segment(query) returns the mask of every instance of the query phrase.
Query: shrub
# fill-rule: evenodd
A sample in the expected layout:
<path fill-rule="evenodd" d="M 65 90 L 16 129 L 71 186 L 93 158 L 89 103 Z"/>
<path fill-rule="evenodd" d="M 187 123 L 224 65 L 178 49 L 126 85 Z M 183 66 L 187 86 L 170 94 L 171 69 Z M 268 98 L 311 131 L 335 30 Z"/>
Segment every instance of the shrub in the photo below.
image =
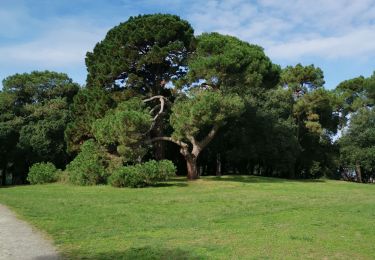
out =
<path fill-rule="evenodd" d="M 113 172 L 109 179 L 110 185 L 117 187 L 143 187 L 153 185 L 158 182 L 168 180 L 168 178 L 175 175 L 176 169 L 174 165 L 171 161 L 167 160 L 157 161 L 152 160 L 145 163 L 132 166 L 127 166 L 119 168 Z"/>
<path fill-rule="evenodd" d="M 36 163 L 32 165 L 29 169 L 29 171 L 27 179 L 31 184 L 40 184 L 49 183 L 57 181 L 60 170 L 56 169 L 55 165 L 53 163 L 49 162 L 45 163 L 46 162 L 42 162 L 40 163 Z"/>
<path fill-rule="evenodd" d="M 68 174 L 69 178 L 69 182 L 78 185 L 93 185 L 105 182 L 107 177 L 106 172 L 104 165 L 105 164 L 104 155 L 99 145 L 92 140 L 88 140 L 83 144 L 81 148 L 81 152 L 76 156 L 74 160 L 67 165 L 66 170 Z"/>

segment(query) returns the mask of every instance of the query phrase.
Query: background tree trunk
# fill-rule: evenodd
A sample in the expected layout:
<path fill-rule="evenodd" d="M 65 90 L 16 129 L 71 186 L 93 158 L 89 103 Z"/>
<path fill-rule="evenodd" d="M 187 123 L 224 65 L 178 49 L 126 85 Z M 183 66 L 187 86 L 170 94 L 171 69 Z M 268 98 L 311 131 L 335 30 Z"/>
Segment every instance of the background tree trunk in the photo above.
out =
<path fill-rule="evenodd" d="M 216 176 L 220 177 L 221 175 L 221 160 L 220 153 L 218 153 L 216 157 Z"/>
<path fill-rule="evenodd" d="M 356 166 L 356 172 L 358 180 L 358 182 L 362 183 L 363 182 L 362 178 L 362 174 L 360 165 L 357 163 Z"/>

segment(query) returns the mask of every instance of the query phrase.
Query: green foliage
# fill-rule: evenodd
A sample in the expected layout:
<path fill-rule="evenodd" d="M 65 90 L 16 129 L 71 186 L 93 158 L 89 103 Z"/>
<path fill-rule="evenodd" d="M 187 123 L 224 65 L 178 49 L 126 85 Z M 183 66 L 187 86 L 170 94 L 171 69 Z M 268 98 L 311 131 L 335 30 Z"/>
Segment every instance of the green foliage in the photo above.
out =
<path fill-rule="evenodd" d="M 325 84 L 323 71 L 319 67 L 315 67 L 312 63 L 312 65 L 304 66 L 300 64 L 295 65 L 297 66 L 288 66 L 282 70 L 280 82 L 282 86 L 286 86 L 290 89 L 300 94 L 305 93 L 312 90 L 320 88 Z"/>
<path fill-rule="evenodd" d="M 78 92 L 79 85 L 73 82 L 66 74 L 48 71 L 36 72 L 17 74 L 10 76 L 3 80 L 3 88 L 0 94 L 0 168 L 4 173 L 12 175 L 14 183 L 22 183 L 26 181 L 26 176 L 27 170 L 34 162 L 50 161 L 59 167 L 64 167 L 68 158 L 66 151 L 66 146 L 64 140 L 64 131 L 70 119 L 69 114 L 69 106 L 73 96 Z"/>
<path fill-rule="evenodd" d="M 103 89 L 99 88 L 85 88 L 80 90 L 76 96 L 74 97 L 74 101 L 70 109 L 72 118 L 72 122 L 67 125 L 65 132 L 65 138 L 69 152 L 78 152 L 82 143 L 87 140 L 93 137 L 92 129 L 92 125 L 98 118 L 102 118 L 105 114 L 111 107 L 111 100 L 108 94 Z"/>
<path fill-rule="evenodd" d="M 108 111 L 104 117 L 95 121 L 92 126 L 92 130 L 95 138 L 102 145 L 108 148 L 115 147 L 118 154 L 123 157 L 124 161 L 134 161 L 143 157 L 147 150 L 142 143 L 148 130 L 150 129 L 152 121 L 148 108 L 146 108 L 142 100 L 138 98 L 134 98 L 120 103 L 116 109 Z"/>
<path fill-rule="evenodd" d="M 99 145 L 92 140 L 88 140 L 83 144 L 81 148 L 81 152 L 76 156 L 74 160 L 67 165 L 66 170 L 69 176 L 69 181 L 74 184 L 79 185 L 93 185 L 106 182 L 107 175 L 105 167 L 105 156 Z"/>
<path fill-rule="evenodd" d="M 147 186 L 154 185 L 159 182 L 168 180 L 168 179 L 176 174 L 176 168 L 172 162 L 168 160 L 156 161 L 152 160 L 141 164 L 137 164 L 133 166 L 126 166 L 119 168 L 113 172 L 109 179 L 112 186 L 119 187 L 143 187 Z"/>
<path fill-rule="evenodd" d="M 29 170 L 27 180 L 32 184 L 40 184 L 49 183 L 57 181 L 58 177 L 58 176 L 61 172 L 60 170 L 56 169 L 55 165 L 53 163 L 47 162 L 48 163 L 41 162 L 43 163 L 36 163 L 31 166 Z"/>
<path fill-rule="evenodd" d="M 360 109 L 367 106 L 374 106 L 375 102 L 375 71 L 372 76 L 368 78 L 361 76 L 341 82 L 336 88 L 335 91 L 340 101 L 340 111 L 342 115 L 341 117 L 342 121 L 342 125 L 345 126 L 347 122 L 347 116 L 351 113 L 355 112 Z"/>
<path fill-rule="evenodd" d="M 293 108 L 293 99 L 290 91 L 280 87 L 265 92 L 264 100 L 257 105 L 249 104 L 246 107 L 246 111 L 238 118 L 229 123 L 223 130 L 222 134 L 217 138 L 216 145 L 219 145 L 221 151 L 225 151 L 224 157 L 229 163 L 225 167 L 227 171 L 237 171 L 266 176 L 288 177 L 293 176 L 295 169 L 295 164 L 301 150 L 295 133 L 297 127 L 291 115 Z"/>
<path fill-rule="evenodd" d="M 237 95 L 231 94 L 225 95 L 218 91 L 212 91 L 205 90 L 201 91 L 192 92 L 190 97 L 177 101 L 172 108 L 172 112 L 170 122 L 174 130 L 173 137 L 179 140 L 180 139 L 189 140 L 189 137 L 198 137 L 206 129 L 215 126 L 219 127 L 225 124 L 229 118 L 238 116 L 244 111 L 244 104 L 241 98 Z"/>
<path fill-rule="evenodd" d="M 8 77 L 3 80 L 3 91 L 5 92 L 14 93 L 17 97 L 17 104 L 20 105 L 38 103 L 55 98 L 61 97 L 66 97 L 70 102 L 79 89 L 79 85 L 73 82 L 66 74 L 49 71 L 34 71 L 30 73 L 16 74 Z"/>
<path fill-rule="evenodd" d="M 187 77 L 189 83 L 195 83 L 201 80 L 205 80 L 205 83 L 214 88 L 218 88 L 224 93 L 236 93 L 241 95 L 248 94 L 256 94 L 261 89 L 274 87 L 277 84 L 280 70 L 278 66 L 274 65 L 264 53 L 261 47 L 247 43 L 231 36 L 221 35 L 218 33 L 205 33 L 197 37 L 197 44 L 196 51 L 189 60 L 189 71 Z"/>
<path fill-rule="evenodd" d="M 363 179 L 368 180 L 371 176 L 374 177 L 375 167 L 375 109 L 362 108 L 355 114 L 351 117 L 349 128 L 345 131 L 343 137 L 339 140 L 340 146 L 341 158 L 342 166 L 354 169 L 359 166 L 362 171 Z"/>
<path fill-rule="evenodd" d="M 97 44 L 92 52 L 88 52 L 86 56 L 86 63 L 88 72 L 87 83 L 88 87 L 97 86 L 117 90 L 124 84 L 129 88 L 133 88 L 140 92 L 147 93 L 159 94 L 161 90 L 160 87 L 162 81 L 166 82 L 173 78 L 177 78 L 185 72 L 180 67 L 185 65 L 187 56 L 193 45 L 193 30 L 189 23 L 174 15 L 164 14 L 155 14 L 151 15 L 142 15 L 135 17 L 130 17 L 128 21 L 124 22 L 113 28 L 108 32 L 104 40 Z"/>
<path fill-rule="evenodd" d="M 297 100 L 293 110 L 294 116 L 299 124 L 307 130 L 312 133 L 323 134 L 323 129 L 332 133 L 336 133 L 339 121 L 339 117 L 337 113 L 335 113 L 336 109 L 336 102 L 335 97 L 332 92 L 326 90 L 321 88 L 311 92 L 307 93 Z"/>
<path fill-rule="evenodd" d="M 67 158 L 66 153 L 66 145 L 64 141 L 64 131 L 69 120 L 68 113 L 69 115 L 68 104 L 65 98 L 56 98 L 44 102 L 44 104 L 27 105 L 24 107 L 28 115 L 29 115 L 27 119 L 29 123 L 24 125 L 19 132 L 19 145 L 29 152 L 31 160 L 35 161 L 44 160 L 48 160 L 54 162 L 62 167 L 66 162 Z"/>

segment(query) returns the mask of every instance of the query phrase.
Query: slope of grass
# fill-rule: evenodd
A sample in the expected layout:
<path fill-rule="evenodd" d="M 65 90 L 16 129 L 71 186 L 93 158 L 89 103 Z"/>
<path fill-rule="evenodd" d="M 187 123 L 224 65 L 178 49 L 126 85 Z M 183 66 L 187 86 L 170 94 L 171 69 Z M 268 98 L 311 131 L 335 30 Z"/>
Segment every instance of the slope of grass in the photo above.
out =
<path fill-rule="evenodd" d="M 70 259 L 80 258 L 91 259 L 276 259 L 375 259 L 375 186 L 333 181 L 289 181 L 280 179 L 236 176 L 237 177 L 205 178 L 189 183 L 182 179 L 177 179 L 167 184 L 156 187 L 141 189 L 118 189 L 107 186 L 87 187 L 68 186 L 59 184 L 15 187 L 0 189 L 0 203 L 7 205 L 23 218 L 50 235 L 61 252 Z"/>

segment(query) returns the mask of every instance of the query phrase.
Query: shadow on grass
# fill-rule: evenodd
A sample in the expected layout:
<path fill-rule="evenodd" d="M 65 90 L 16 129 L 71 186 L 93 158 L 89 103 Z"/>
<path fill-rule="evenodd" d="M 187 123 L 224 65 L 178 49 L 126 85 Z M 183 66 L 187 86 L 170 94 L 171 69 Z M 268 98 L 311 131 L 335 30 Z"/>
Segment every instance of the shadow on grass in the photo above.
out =
<path fill-rule="evenodd" d="M 184 182 L 182 181 L 175 182 L 173 179 L 173 183 L 158 183 L 148 187 L 151 187 L 149 188 L 166 187 L 184 187 L 188 186 L 187 181 L 186 179 Z"/>
<path fill-rule="evenodd" d="M 73 252 L 73 255 L 67 256 L 68 259 L 93 259 L 91 260 L 98 259 L 102 260 L 117 259 L 143 259 L 147 260 L 156 259 L 203 259 L 203 257 L 196 255 L 191 252 L 180 249 L 172 249 L 149 247 L 141 247 L 137 248 L 131 248 L 123 251 L 119 251 L 100 253 L 82 257 L 76 257 Z"/>
<path fill-rule="evenodd" d="M 25 186 L 31 186 L 27 184 L 13 185 L 14 184 L 10 185 L 3 185 L 5 186 L 0 185 L 0 189 L 11 188 L 13 188 Z"/>
<path fill-rule="evenodd" d="M 325 182 L 325 180 L 319 179 L 307 179 L 302 180 L 296 179 L 287 179 L 271 177 L 265 177 L 250 175 L 225 175 L 227 176 L 217 177 L 204 177 L 204 180 L 211 181 L 222 181 L 249 183 L 287 183 L 298 182 L 321 183 Z"/>

